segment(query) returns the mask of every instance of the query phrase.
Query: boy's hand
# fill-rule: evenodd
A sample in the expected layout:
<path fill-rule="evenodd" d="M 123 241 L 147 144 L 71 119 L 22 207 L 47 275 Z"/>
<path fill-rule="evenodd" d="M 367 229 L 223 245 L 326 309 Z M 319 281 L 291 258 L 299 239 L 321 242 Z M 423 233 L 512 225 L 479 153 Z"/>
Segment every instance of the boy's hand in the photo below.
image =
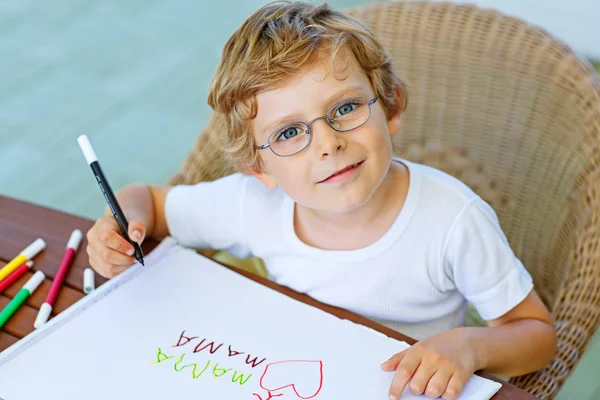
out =
<path fill-rule="evenodd" d="M 111 278 L 121 273 L 135 262 L 133 246 L 125 239 L 121 236 L 121 232 L 115 218 L 111 215 L 106 215 L 97 220 L 93 227 L 87 233 L 88 244 L 87 249 L 90 264 L 94 270 L 104 277 Z M 131 239 L 141 245 L 145 237 L 146 229 L 144 225 L 139 221 L 131 220 L 128 227 L 128 234 Z"/>
<path fill-rule="evenodd" d="M 455 399 L 462 390 L 473 373 L 479 369 L 475 348 L 468 343 L 467 331 L 459 328 L 429 338 L 419 342 L 408 349 L 395 355 L 381 366 L 384 371 L 395 372 L 389 393 L 390 399 L 397 400 L 408 384 L 411 392 L 416 395 L 424 394 L 431 398 L 441 397 L 445 400 Z"/>

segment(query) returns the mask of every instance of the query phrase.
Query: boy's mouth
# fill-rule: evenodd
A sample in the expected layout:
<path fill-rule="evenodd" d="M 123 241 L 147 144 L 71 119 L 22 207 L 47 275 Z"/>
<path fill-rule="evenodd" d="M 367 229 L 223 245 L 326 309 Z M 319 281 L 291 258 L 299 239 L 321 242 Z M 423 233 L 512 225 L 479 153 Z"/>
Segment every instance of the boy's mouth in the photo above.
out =
<path fill-rule="evenodd" d="M 348 166 L 338 171 L 324 179 L 318 182 L 319 183 L 324 183 L 333 179 L 339 176 L 350 172 L 356 169 L 365 161 L 363 160 L 359 162 Z"/>

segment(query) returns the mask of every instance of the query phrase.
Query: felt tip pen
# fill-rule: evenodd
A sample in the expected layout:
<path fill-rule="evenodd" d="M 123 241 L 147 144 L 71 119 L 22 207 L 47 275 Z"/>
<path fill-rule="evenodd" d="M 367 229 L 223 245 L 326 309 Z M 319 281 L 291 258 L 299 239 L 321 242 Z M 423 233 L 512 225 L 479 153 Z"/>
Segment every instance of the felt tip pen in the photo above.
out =
<path fill-rule="evenodd" d="M 42 238 L 37 239 L 20 253 L 0 270 L 0 282 L 4 280 L 9 275 L 23 264 L 32 259 L 40 252 L 45 249 L 46 245 L 45 241 Z"/>
<path fill-rule="evenodd" d="M 17 294 L 0 313 L 0 327 L 1 329 L 4 325 L 14 314 L 20 307 L 31 295 L 39 286 L 44 280 L 46 275 L 41 271 L 37 271 L 27 282 L 23 287 Z"/>
<path fill-rule="evenodd" d="M 14 271 L 5 279 L 0 283 L 0 294 L 7 288 L 11 285 L 20 277 L 32 268 L 33 264 L 33 261 L 28 261 L 22 265 Z"/>
<path fill-rule="evenodd" d="M 37 329 L 47 322 L 55 303 L 56 299 L 66 275 L 73 261 L 75 254 L 78 249 L 83 236 L 80 230 L 76 229 L 72 233 L 66 246 L 64 254 L 56 274 L 46 298 L 44 302 L 41 306 L 33 326 Z"/>
<path fill-rule="evenodd" d="M 135 258 L 140 264 L 144 265 L 143 254 L 141 249 L 137 242 L 130 239 L 128 233 L 128 222 L 106 178 L 98 161 L 98 159 L 86 135 L 82 135 L 77 139 L 85 158 L 93 172 L 100 188 L 119 226 L 123 236 L 134 248 L 134 254 Z"/>

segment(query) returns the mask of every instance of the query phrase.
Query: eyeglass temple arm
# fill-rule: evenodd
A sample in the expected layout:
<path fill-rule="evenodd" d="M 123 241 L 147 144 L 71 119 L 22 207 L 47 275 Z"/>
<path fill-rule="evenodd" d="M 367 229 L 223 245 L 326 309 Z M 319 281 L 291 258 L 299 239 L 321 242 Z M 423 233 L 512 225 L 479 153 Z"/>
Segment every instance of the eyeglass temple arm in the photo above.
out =
<path fill-rule="evenodd" d="M 377 101 L 379 97 L 379 93 L 377 92 L 376 91 L 376 95 L 372 100 L 368 101 L 368 105 L 372 105 L 373 104 L 377 102 L 375 101 Z"/>

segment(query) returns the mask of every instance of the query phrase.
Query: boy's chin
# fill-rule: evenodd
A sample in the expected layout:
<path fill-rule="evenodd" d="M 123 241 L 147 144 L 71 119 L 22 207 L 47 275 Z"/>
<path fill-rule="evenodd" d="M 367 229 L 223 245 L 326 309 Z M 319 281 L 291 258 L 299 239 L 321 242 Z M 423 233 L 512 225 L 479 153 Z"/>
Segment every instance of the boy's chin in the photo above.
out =
<path fill-rule="evenodd" d="M 371 196 L 367 194 L 355 194 L 351 196 L 339 196 L 336 198 L 332 198 L 324 199 L 317 204 L 313 203 L 311 208 L 318 211 L 339 214 L 343 214 L 352 212 L 356 210 L 366 203 L 367 203 Z"/>

